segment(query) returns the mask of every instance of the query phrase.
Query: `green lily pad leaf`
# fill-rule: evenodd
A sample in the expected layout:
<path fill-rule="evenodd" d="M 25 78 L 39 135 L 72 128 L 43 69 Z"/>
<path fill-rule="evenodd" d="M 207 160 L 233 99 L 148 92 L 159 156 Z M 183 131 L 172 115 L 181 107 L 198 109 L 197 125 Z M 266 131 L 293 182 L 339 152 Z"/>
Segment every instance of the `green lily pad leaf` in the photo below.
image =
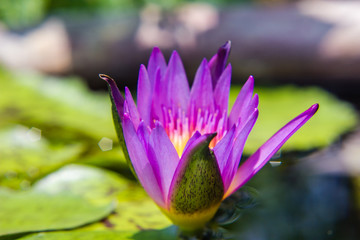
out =
<path fill-rule="evenodd" d="M 51 145 L 45 138 L 41 136 L 41 130 L 36 128 L 29 128 L 19 125 L 12 128 L 0 131 L 0 142 L 2 143 L 0 146 L 0 185 L 16 189 L 20 188 L 25 189 L 34 181 L 39 178 L 76 159 L 84 149 L 81 144 L 64 145 Z"/>
<path fill-rule="evenodd" d="M 33 186 L 32 190 L 38 192 L 53 194 L 70 193 L 74 195 L 80 196 L 94 203 L 104 203 L 113 201 L 117 196 L 119 194 L 125 192 L 134 187 L 138 188 L 136 183 L 118 175 L 110 171 L 105 170 L 90 166 L 72 164 L 66 166 L 36 182 Z"/>
<path fill-rule="evenodd" d="M 74 231 L 66 231 L 62 232 L 45 232 L 28 235 L 24 237 L 19 238 L 18 240 L 107 240 L 118 239 L 116 240 L 125 239 L 131 239 L 131 237 L 132 233 L 125 232 L 109 231 L 84 231 L 80 232 Z"/>
<path fill-rule="evenodd" d="M 81 139 L 86 139 L 96 144 L 103 137 L 107 137 L 111 139 L 116 139 L 116 135 L 114 129 L 111 117 L 111 108 L 108 97 L 105 93 L 96 93 L 89 91 L 79 78 L 64 78 L 48 77 L 36 74 L 28 74 L 12 73 L 0 68 L 0 115 L 2 116 L 0 120 L 0 127 L 12 123 L 21 124 L 27 126 L 34 126 L 42 130 L 44 135 L 49 139 L 58 142 L 62 140 L 66 142 Z"/>
<path fill-rule="evenodd" d="M 250 135 L 244 150 L 244 154 L 251 154 L 284 125 L 292 119 L 316 103 L 320 103 L 320 108 L 313 118 L 307 123 L 293 136 L 289 140 L 282 148 L 283 151 L 304 151 L 316 148 L 324 147 L 332 143 L 341 135 L 353 129 L 356 125 L 358 119 L 355 109 L 348 103 L 340 100 L 331 94 L 319 88 L 313 87 L 304 88 L 292 86 L 274 88 L 257 88 L 254 92 L 259 94 L 259 118 Z M 241 87 L 233 86 L 230 92 L 230 105 L 232 106 Z"/>
<path fill-rule="evenodd" d="M 84 164 L 94 166 L 105 169 L 110 169 L 108 170 L 114 171 L 128 178 L 136 180 L 128 165 L 125 159 L 125 157 L 123 153 L 121 148 L 117 142 L 110 151 L 101 151 L 100 148 L 92 148 L 90 153 L 85 156 L 81 159 L 81 163 Z"/>
<path fill-rule="evenodd" d="M 45 232 L 28 235 L 24 237 L 19 238 L 19 240 L 110 240 L 114 239 L 118 240 L 123 239 L 131 239 L 132 233 L 125 232 L 111 231 L 84 231 L 80 232 L 74 231 L 65 231 L 63 232 Z"/>
<path fill-rule="evenodd" d="M 115 214 L 108 216 L 106 223 L 101 224 L 97 223 L 90 225 L 84 227 L 84 229 L 95 230 L 101 230 L 108 229 L 126 231 L 138 232 L 139 230 L 160 229 L 168 227 L 172 224 L 160 210 L 155 204 L 152 200 L 147 197 L 140 201 L 129 201 L 119 202 L 115 211 Z"/>
<path fill-rule="evenodd" d="M 108 216 L 114 209 L 114 204 L 109 204 L 100 206 L 92 204 L 82 198 L 66 194 L 61 194 L 51 195 L 43 193 L 33 192 L 13 192 L 2 190 L 0 193 L 0 236 L 22 233 L 42 231 L 60 230 L 71 229 L 95 222 Z"/>
<path fill-rule="evenodd" d="M 18 239 L 21 240 L 103 240 L 118 240 L 122 239 L 141 240 L 174 240 L 178 239 L 177 227 L 173 226 L 171 227 L 159 230 L 146 230 L 140 231 L 136 233 L 124 231 L 78 231 L 48 232 L 32 234 Z"/>
<path fill-rule="evenodd" d="M 110 215 L 105 221 L 88 225 L 82 228 L 81 231 L 85 230 L 88 231 L 97 230 L 97 231 L 110 229 L 116 231 L 130 231 L 134 233 L 144 229 L 160 229 L 170 226 L 171 222 L 165 217 L 156 205 L 147 195 L 141 186 L 134 181 L 108 171 L 94 167 L 76 164 L 66 166 L 42 179 L 33 185 L 33 190 L 37 192 L 51 193 L 55 193 L 59 194 L 63 192 L 67 192 L 84 197 L 88 200 L 94 203 L 101 203 L 108 202 L 114 199 L 118 200 L 114 214 Z"/>

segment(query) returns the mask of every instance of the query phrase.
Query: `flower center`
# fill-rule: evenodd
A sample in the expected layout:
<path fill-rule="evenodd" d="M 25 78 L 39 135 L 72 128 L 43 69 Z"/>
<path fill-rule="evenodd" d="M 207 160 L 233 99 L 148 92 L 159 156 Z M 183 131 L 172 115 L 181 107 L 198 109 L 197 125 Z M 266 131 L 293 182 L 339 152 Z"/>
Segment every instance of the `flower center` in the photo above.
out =
<path fill-rule="evenodd" d="M 226 134 L 227 130 L 227 112 L 225 111 L 221 114 L 219 114 L 219 111 L 212 112 L 200 108 L 196 109 L 192 107 L 187 115 L 185 111 L 180 108 L 175 109 L 163 107 L 164 124 L 163 124 L 169 137 L 175 148 L 179 156 L 181 156 L 186 145 L 188 141 L 197 130 L 202 134 L 212 133 L 216 132 L 217 134 L 215 138 L 210 142 L 209 147 L 212 149 L 222 138 Z"/>

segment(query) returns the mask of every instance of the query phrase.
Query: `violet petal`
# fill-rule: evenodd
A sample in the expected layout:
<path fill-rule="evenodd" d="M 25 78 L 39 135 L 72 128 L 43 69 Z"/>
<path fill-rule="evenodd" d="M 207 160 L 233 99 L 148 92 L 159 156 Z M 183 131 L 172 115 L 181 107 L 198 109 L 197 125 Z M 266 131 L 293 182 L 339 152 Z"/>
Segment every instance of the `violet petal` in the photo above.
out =
<path fill-rule="evenodd" d="M 168 84 L 167 86 L 167 90 L 158 94 L 167 94 L 167 100 L 168 100 L 167 104 L 171 106 L 179 107 L 186 111 L 188 103 L 190 90 L 188 82 L 184 68 L 180 57 L 176 51 L 174 51 L 170 58 L 165 76 L 165 80 Z"/>
<path fill-rule="evenodd" d="M 253 93 L 254 85 L 254 80 L 252 76 L 250 76 L 247 81 L 243 86 L 233 106 L 229 116 L 229 126 L 231 126 L 237 122 L 239 118 L 242 118 L 242 114 L 247 108 L 247 107 L 251 101 Z M 246 119 L 242 119 L 242 121 L 246 121 Z"/>
<path fill-rule="evenodd" d="M 247 139 L 258 117 L 258 111 L 259 110 L 255 109 L 244 126 L 243 125 L 241 130 L 236 130 L 237 135 L 232 146 L 227 163 L 224 169 L 226 170 L 222 172 L 222 177 L 224 184 L 224 188 L 225 192 L 226 192 L 231 183 L 239 165 L 243 150 Z"/>
<path fill-rule="evenodd" d="M 229 41 L 227 41 L 223 46 L 219 48 L 218 52 L 211 58 L 209 62 L 209 66 L 211 71 L 212 80 L 212 84 L 213 88 L 215 88 L 221 75 L 225 68 L 228 57 L 230 52 L 231 46 L 231 42 Z"/>
<path fill-rule="evenodd" d="M 201 133 L 198 131 L 196 131 L 193 135 L 187 142 L 184 148 L 183 152 L 186 151 L 187 148 L 191 145 L 192 145 L 192 143 L 200 137 L 201 137 Z"/>
<path fill-rule="evenodd" d="M 99 74 L 99 77 L 107 82 L 109 90 L 109 91 L 113 105 L 115 105 L 117 112 L 120 118 L 121 119 L 122 119 L 124 111 L 123 109 L 125 100 L 124 98 L 120 92 L 114 80 L 110 77 L 104 74 Z"/>
<path fill-rule="evenodd" d="M 267 141 L 252 155 L 239 167 L 231 184 L 229 188 L 225 194 L 225 197 L 229 196 L 235 191 L 242 186 L 264 166 L 267 162 L 296 131 L 302 126 L 315 114 L 319 107 L 319 104 L 315 104 L 307 110 L 296 117 L 288 123 L 276 133 Z"/>
<path fill-rule="evenodd" d="M 163 192 L 163 197 L 167 206 L 167 202 L 166 202 L 171 182 L 176 168 L 179 161 L 179 157 L 176 150 L 173 145 L 163 127 L 157 122 L 155 127 L 152 131 L 150 135 L 149 142 L 149 150 L 148 148 L 149 159 L 153 167 L 156 174 L 159 178 L 159 182 L 161 183 L 161 188 Z"/>
<path fill-rule="evenodd" d="M 215 155 L 219 166 L 220 171 L 223 177 L 223 173 L 230 155 L 231 151 L 230 151 L 233 145 L 233 143 L 235 136 L 235 125 L 233 125 L 233 126 L 226 134 L 216 145 L 213 149 Z"/>
<path fill-rule="evenodd" d="M 258 107 L 259 99 L 257 94 L 254 94 L 254 96 L 248 105 L 242 112 L 240 122 L 238 126 L 237 125 L 237 130 L 236 135 L 240 134 L 239 133 L 239 130 L 241 130 L 247 122 L 248 120 L 251 116 L 256 108 Z"/>
<path fill-rule="evenodd" d="M 126 114 L 123 121 L 123 128 L 124 136 L 129 155 L 131 159 L 134 168 L 137 176 L 140 182 L 146 191 L 155 202 L 160 206 L 164 208 L 165 206 L 165 202 L 163 198 L 163 194 L 158 181 L 158 176 L 156 176 L 154 171 L 148 159 L 148 157 L 143 145 L 139 139 L 133 124 Z"/>
<path fill-rule="evenodd" d="M 159 71 L 161 76 L 164 76 L 166 69 L 166 62 L 164 57 L 161 51 L 158 47 L 154 47 L 148 62 L 147 68 L 150 82 L 152 87 L 154 86 L 155 80 L 157 73 L 157 71 Z"/>
<path fill-rule="evenodd" d="M 161 77 L 160 69 L 158 69 L 157 72 L 154 85 L 154 90 L 152 95 L 151 108 L 151 116 L 150 114 L 151 119 L 156 119 L 160 121 L 160 122 L 164 122 L 163 116 L 163 112 L 162 107 L 166 106 L 167 100 L 167 82 L 164 81 L 164 78 Z M 151 126 L 153 127 L 153 122 L 150 122 Z"/>
<path fill-rule="evenodd" d="M 196 73 L 193 85 L 192 86 L 190 96 L 190 106 L 194 105 L 196 110 L 197 109 L 208 110 L 209 112 L 213 112 L 214 110 L 214 99 L 212 86 L 211 79 L 210 70 L 208 66 L 207 61 L 205 58 L 200 65 Z"/>
<path fill-rule="evenodd" d="M 151 132 L 148 126 L 149 125 L 146 125 L 144 121 L 141 121 L 139 125 L 137 130 L 137 134 L 139 138 L 139 139 L 143 145 L 145 150 L 147 151 L 148 147 L 149 138 L 150 136 L 150 132 Z"/>
<path fill-rule="evenodd" d="M 220 114 L 221 113 L 228 110 L 228 106 L 229 94 L 231 82 L 231 73 L 232 69 L 230 63 L 222 73 L 214 90 L 214 96 L 215 104 L 219 110 Z"/>
<path fill-rule="evenodd" d="M 148 74 L 146 69 L 144 65 L 141 65 L 140 68 L 138 81 L 137 94 L 137 103 L 138 111 L 140 114 L 142 120 L 144 120 L 147 125 L 150 125 L 150 117 L 151 105 L 152 93 L 152 89 Z"/>
<path fill-rule="evenodd" d="M 132 122 L 133 122 L 136 130 L 140 122 L 140 116 L 138 110 L 134 101 L 131 94 L 130 90 L 126 87 L 125 88 L 125 106 L 127 106 L 127 109 L 124 109 L 124 111 L 128 111 L 129 114 Z"/>

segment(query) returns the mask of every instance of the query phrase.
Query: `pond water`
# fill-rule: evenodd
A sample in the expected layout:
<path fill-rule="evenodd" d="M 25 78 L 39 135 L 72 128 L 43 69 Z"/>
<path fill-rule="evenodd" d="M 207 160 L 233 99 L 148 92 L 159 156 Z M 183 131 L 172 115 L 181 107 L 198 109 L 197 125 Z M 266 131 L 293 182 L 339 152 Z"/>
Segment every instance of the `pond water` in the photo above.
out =
<path fill-rule="evenodd" d="M 354 178 L 345 175 L 327 174 L 317 174 L 309 173 L 309 169 L 299 168 L 296 166 L 289 166 L 288 160 L 280 166 L 275 168 L 268 165 L 248 184 L 255 187 L 261 196 L 258 200 L 259 205 L 253 208 L 245 210 L 243 214 L 238 221 L 230 226 L 232 230 L 237 233 L 236 239 L 247 239 L 251 240 L 268 239 L 347 239 L 359 239 L 360 233 L 358 228 L 359 224 L 359 211 L 358 213 L 359 200 L 356 195 L 358 190 L 354 183 Z"/>

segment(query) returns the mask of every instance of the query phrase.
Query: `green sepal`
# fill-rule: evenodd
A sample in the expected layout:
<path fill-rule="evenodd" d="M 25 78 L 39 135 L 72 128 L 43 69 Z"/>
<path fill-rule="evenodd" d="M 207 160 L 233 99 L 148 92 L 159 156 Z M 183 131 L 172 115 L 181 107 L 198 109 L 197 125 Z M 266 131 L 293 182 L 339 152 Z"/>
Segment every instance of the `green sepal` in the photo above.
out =
<path fill-rule="evenodd" d="M 170 197 L 170 211 L 176 214 L 200 214 L 219 205 L 222 200 L 224 193 L 224 187 L 220 171 L 214 154 L 208 147 L 210 142 L 215 136 L 217 134 L 212 134 L 201 144 L 194 149 L 193 150 L 184 166 L 182 167 L 181 171 L 178 175 Z"/>

